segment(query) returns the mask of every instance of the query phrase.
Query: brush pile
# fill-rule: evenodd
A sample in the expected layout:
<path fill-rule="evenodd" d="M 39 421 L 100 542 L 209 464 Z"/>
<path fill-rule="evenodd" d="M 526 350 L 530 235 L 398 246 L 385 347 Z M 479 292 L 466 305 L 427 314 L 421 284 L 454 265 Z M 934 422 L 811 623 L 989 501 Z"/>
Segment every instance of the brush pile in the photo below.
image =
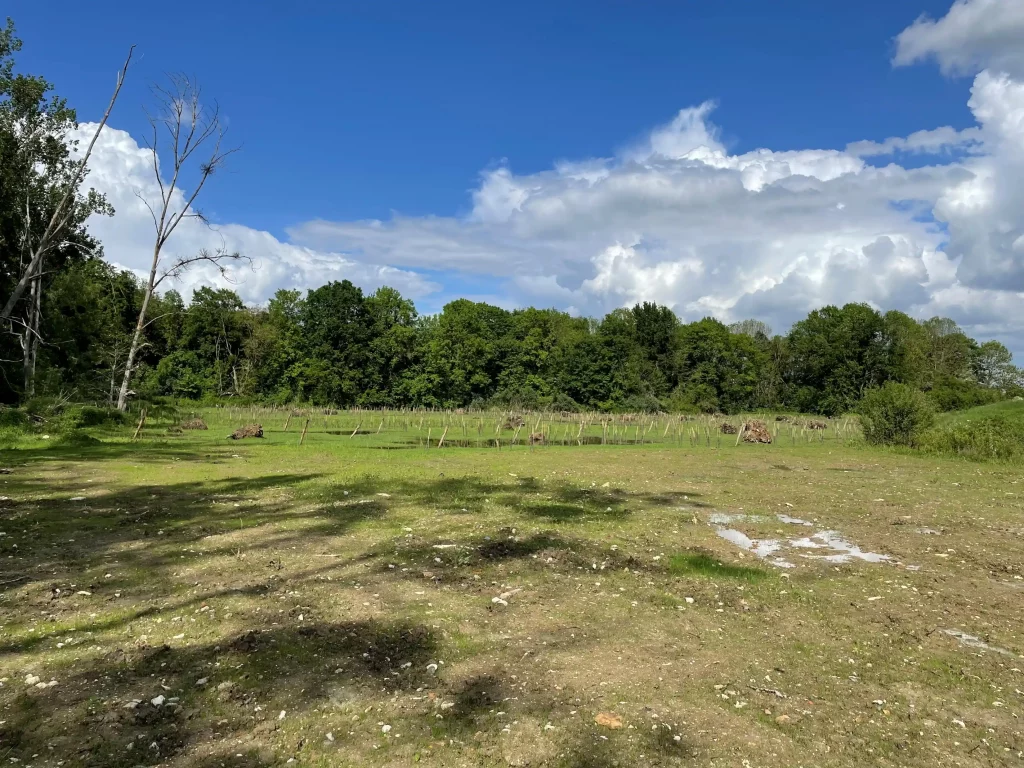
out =
<path fill-rule="evenodd" d="M 738 428 L 734 425 L 727 422 L 723 422 L 720 426 L 720 430 L 722 434 L 727 434 L 732 435 L 738 433 Z"/>
<path fill-rule="evenodd" d="M 206 430 L 209 428 L 203 419 L 199 418 L 187 420 L 180 425 L 182 430 Z"/>
<path fill-rule="evenodd" d="M 817 430 L 825 430 L 828 428 L 828 424 L 826 422 L 814 420 L 809 420 L 806 425 L 808 429 Z"/>
<path fill-rule="evenodd" d="M 771 435 L 764 422 L 757 420 L 753 420 L 746 422 L 743 426 L 743 441 L 749 443 L 758 443 L 769 444 L 773 443 Z"/>
<path fill-rule="evenodd" d="M 229 439 L 237 440 L 247 438 L 263 438 L 263 433 L 262 426 L 258 424 L 250 425 L 235 430 L 229 437 Z"/>

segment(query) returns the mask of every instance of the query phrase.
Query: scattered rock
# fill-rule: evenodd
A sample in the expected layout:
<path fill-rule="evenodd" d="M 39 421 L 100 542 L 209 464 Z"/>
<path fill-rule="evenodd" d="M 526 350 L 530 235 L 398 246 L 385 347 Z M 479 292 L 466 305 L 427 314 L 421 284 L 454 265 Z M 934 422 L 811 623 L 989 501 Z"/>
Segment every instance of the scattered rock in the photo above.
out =
<path fill-rule="evenodd" d="M 600 726 L 611 729 L 620 729 L 624 726 L 622 720 L 619 716 L 612 713 L 603 712 L 597 714 L 595 718 L 595 723 Z"/>
<path fill-rule="evenodd" d="M 791 723 L 792 719 L 789 715 L 783 714 L 776 717 L 775 720 L 776 724 L 780 725 L 786 725 Z"/>
<path fill-rule="evenodd" d="M 25 684 L 28 686 L 33 686 L 37 685 L 40 681 L 39 677 L 35 675 L 30 674 L 25 677 Z"/>
<path fill-rule="evenodd" d="M 151 699 L 150 703 L 155 707 L 160 707 L 165 703 L 166 699 L 164 695 L 159 695 Z"/>

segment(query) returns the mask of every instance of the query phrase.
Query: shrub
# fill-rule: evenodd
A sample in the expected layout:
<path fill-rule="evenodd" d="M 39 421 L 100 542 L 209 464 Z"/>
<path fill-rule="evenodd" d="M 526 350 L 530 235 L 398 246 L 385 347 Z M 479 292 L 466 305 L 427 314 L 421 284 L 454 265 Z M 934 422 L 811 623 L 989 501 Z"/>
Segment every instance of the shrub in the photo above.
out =
<path fill-rule="evenodd" d="M 59 435 L 51 444 L 62 447 L 81 448 L 100 445 L 101 441 L 79 430 L 70 430 Z"/>
<path fill-rule="evenodd" d="M 858 409 L 861 414 L 865 438 L 869 443 L 889 445 L 916 446 L 921 436 L 934 423 L 934 410 L 926 396 L 915 388 L 897 382 L 888 382 L 884 386 L 869 391 L 862 400 Z"/>
<path fill-rule="evenodd" d="M 87 427 L 108 426 L 122 426 L 129 422 L 127 415 L 115 409 L 86 405 L 68 405 L 63 409 L 62 413 L 48 420 L 51 428 L 60 431 L 70 431 Z"/>
<path fill-rule="evenodd" d="M 126 414 L 114 408 L 99 407 L 85 405 L 78 407 L 65 409 L 65 418 L 73 418 L 77 427 L 110 426 L 122 426 L 129 422 Z"/>
<path fill-rule="evenodd" d="M 974 382 L 950 377 L 942 377 L 929 389 L 928 396 L 940 412 L 944 412 L 969 409 L 975 407 L 996 402 L 1002 398 L 1000 391 L 983 387 Z"/>
<path fill-rule="evenodd" d="M 29 419 L 27 413 L 20 409 L 4 407 L 0 409 L 0 428 L 8 428 L 12 430 L 25 430 L 29 425 Z"/>
<path fill-rule="evenodd" d="M 1007 461 L 1024 459 L 1024 437 L 1019 426 L 1000 416 L 960 421 L 931 430 L 924 435 L 921 441 L 921 447 L 931 452 L 961 456 L 976 460 L 992 459 Z"/>

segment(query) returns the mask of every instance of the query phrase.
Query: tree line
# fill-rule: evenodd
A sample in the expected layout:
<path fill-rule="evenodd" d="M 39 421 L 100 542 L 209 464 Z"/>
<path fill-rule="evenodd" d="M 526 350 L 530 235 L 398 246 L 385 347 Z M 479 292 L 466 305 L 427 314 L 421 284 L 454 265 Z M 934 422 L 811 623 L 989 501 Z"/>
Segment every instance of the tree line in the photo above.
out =
<path fill-rule="evenodd" d="M 146 202 L 153 214 L 154 246 L 148 279 L 111 267 L 85 225 L 89 216 L 115 213 L 100 194 L 83 188 L 90 148 L 75 148 L 68 137 L 77 124 L 76 114 L 44 78 L 14 72 L 14 56 L 21 46 L 10 20 L 0 32 L 0 299 L 7 305 L 0 315 L 0 401 L 10 404 L 55 395 L 125 408 L 131 400 L 170 397 L 201 401 L 237 400 L 341 406 L 450 408 L 501 404 L 553 409 L 738 411 L 767 408 L 836 414 L 850 410 L 867 392 L 892 380 L 921 390 L 943 411 L 1017 395 L 1023 382 L 1008 350 L 996 341 L 976 342 L 946 317 L 921 322 L 899 311 L 879 312 L 863 303 L 817 309 L 780 336 L 755 319 L 728 326 L 711 317 L 685 324 L 667 307 L 645 302 L 590 320 L 553 309 L 505 309 L 460 298 L 436 315 L 422 315 L 398 291 L 385 287 L 367 295 L 346 279 L 306 291 L 280 290 L 265 307 L 246 306 L 232 290 L 203 287 L 186 300 L 175 290 L 163 290 L 194 262 L 222 263 L 245 255 L 207 252 L 164 260 L 164 246 L 182 219 L 201 216 L 193 204 L 204 184 L 230 154 L 216 107 L 205 107 L 197 86 L 187 78 L 173 77 L 168 88 L 158 89 L 149 144 L 160 197 Z M 104 119 L 109 115 L 128 69 L 126 61 Z"/>
<path fill-rule="evenodd" d="M 996 341 L 977 343 L 946 317 L 919 321 L 899 311 L 880 312 L 862 303 L 823 307 L 808 314 L 785 335 L 773 335 L 765 324 L 752 320 L 728 326 L 713 318 L 683 324 L 668 307 L 647 303 L 613 311 L 599 320 L 572 316 L 556 309 L 506 309 L 464 299 L 452 301 L 436 315 L 419 315 L 412 301 L 387 286 L 367 295 L 346 279 L 306 291 L 280 290 L 265 307 L 246 306 L 234 290 L 201 287 L 187 304 L 176 290 L 151 297 L 152 317 L 137 363 L 136 397 L 167 397 L 210 402 L 226 399 L 329 406 L 449 408 L 498 405 L 563 410 L 589 409 L 639 411 L 671 410 L 731 413 L 756 409 L 789 409 L 833 415 L 851 411 L 867 391 L 891 381 L 908 384 L 926 393 L 940 410 L 964 408 L 1018 394 L 1023 382 L 1008 350 Z M 115 404 L 127 350 L 147 287 L 137 278 L 95 257 L 67 266 L 47 284 L 38 387 L 43 393 L 74 392 L 78 399 Z M 15 401 L 23 396 L 10 377 L 4 382 L 6 400 Z"/>

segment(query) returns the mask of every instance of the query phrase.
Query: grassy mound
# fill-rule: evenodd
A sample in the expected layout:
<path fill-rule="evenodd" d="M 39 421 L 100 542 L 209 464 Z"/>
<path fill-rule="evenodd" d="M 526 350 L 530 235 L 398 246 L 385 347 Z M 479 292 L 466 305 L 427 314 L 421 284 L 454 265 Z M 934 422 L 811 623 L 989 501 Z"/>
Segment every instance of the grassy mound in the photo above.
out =
<path fill-rule="evenodd" d="M 936 427 L 925 434 L 921 442 L 921 447 L 930 452 L 961 456 L 976 460 L 986 460 L 1017 461 L 1024 460 L 1024 401 L 1006 401 L 975 408 L 966 411 L 944 415 Z"/>

